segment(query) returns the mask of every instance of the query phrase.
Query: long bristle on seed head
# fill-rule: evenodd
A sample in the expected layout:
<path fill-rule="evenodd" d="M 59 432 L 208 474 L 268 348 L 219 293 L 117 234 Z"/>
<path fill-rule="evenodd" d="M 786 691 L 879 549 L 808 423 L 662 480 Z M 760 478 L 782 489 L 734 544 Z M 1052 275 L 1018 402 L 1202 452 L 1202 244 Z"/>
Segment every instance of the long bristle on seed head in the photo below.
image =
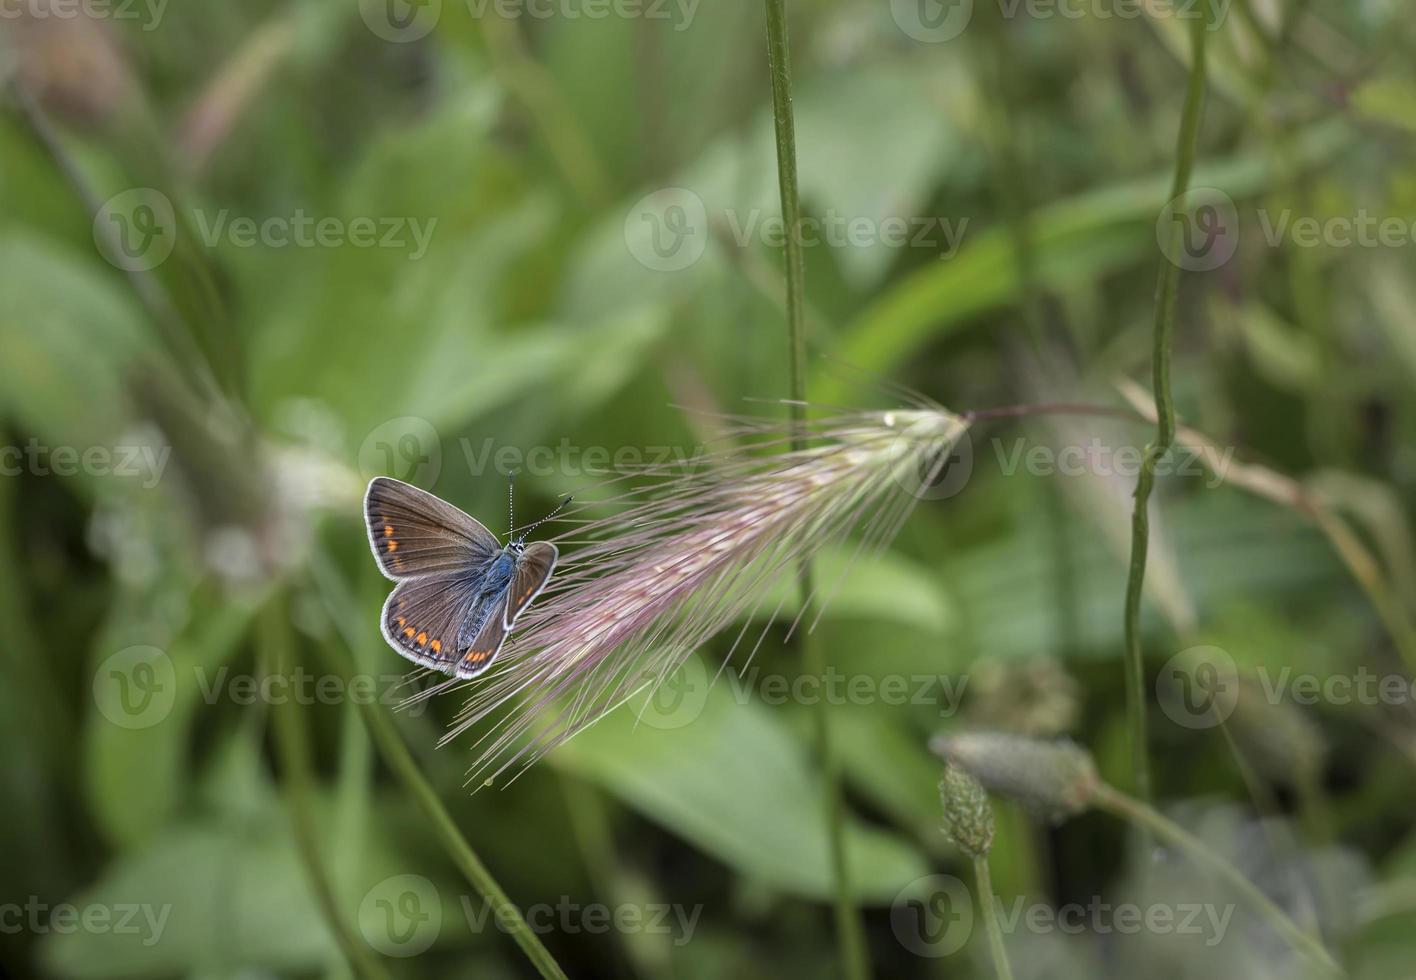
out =
<path fill-rule="evenodd" d="M 752 656 L 781 607 L 767 608 L 782 582 L 823 547 L 856 537 L 856 557 L 887 546 L 920 497 L 919 490 L 968 427 L 960 417 L 939 410 L 852 413 L 810 423 L 806 448 L 791 450 L 793 427 L 758 419 L 738 419 L 731 449 L 641 470 L 607 482 L 614 495 L 597 503 L 582 491 L 576 514 L 601 506 L 609 512 L 555 539 L 568 554 L 545 592 L 521 619 L 493 669 L 480 679 L 444 742 L 482 728 L 473 780 L 525 767 L 637 693 L 658 684 L 717 633 L 738 625 L 729 655 Z M 824 608 L 840 580 L 819 582 L 808 606 Z"/>

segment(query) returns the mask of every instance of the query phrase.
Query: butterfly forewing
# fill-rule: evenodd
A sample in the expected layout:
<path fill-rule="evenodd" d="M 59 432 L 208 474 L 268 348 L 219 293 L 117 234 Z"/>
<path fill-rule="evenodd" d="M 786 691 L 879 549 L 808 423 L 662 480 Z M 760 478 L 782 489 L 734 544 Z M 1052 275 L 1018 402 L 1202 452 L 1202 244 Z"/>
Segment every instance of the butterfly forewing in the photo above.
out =
<path fill-rule="evenodd" d="M 365 499 L 365 511 L 370 543 L 381 570 L 391 579 L 398 580 L 440 574 L 470 575 L 483 568 L 500 548 L 497 538 L 475 519 L 435 496 L 401 481 L 380 477 L 370 482 Z"/>
<path fill-rule="evenodd" d="M 555 567 L 558 557 L 558 552 L 555 546 L 546 542 L 533 542 L 525 547 L 511 581 L 504 618 L 505 625 L 509 629 L 516 619 L 547 584 Z"/>

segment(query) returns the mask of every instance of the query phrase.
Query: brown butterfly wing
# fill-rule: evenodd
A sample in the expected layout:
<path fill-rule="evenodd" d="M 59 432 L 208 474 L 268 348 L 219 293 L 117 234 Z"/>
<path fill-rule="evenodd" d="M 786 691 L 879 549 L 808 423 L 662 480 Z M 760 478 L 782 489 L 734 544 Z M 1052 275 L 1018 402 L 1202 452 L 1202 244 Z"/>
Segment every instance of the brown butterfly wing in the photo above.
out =
<path fill-rule="evenodd" d="M 459 659 L 456 644 L 460 629 L 472 613 L 479 597 L 478 583 L 463 576 L 435 575 L 399 582 L 384 604 L 381 620 L 382 633 L 390 645 L 401 654 L 421 666 L 447 673 L 454 671 Z"/>
<path fill-rule="evenodd" d="M 526 546 L 521 556 L 511 582 L 504 619 L 508 629 L 531 602 L 546 586 L 555 568 L 558 558 L 558 548 L 547 542 L 534 542 Z"/>
<path fill-rule="evenodd" d="M 430 493 L 394 479 L 379 477 L 370 482 L 365 498 L 365 513 L 370 544 L 380 568 L 387 577 L 396 581 L 438 574 L 474 575 L 485 568 L 500 549 L 498 539 L 475 519 Z"/>

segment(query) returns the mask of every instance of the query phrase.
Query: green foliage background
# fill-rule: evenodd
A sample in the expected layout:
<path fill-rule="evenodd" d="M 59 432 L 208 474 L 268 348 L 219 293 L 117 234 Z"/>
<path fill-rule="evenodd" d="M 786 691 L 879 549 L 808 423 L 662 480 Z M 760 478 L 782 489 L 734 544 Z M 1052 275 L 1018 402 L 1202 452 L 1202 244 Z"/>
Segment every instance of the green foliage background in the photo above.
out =
<path fill-rule="evenodd" d="M 0 425 L 6 446 L 172 445 L 171 464 L 154 486 L 93 472 L 0 477 L 0 622 L 5 622 L 0 900 L 17 903 L 170 906 L 161 941 L 58 926 L 0 931 L 0 964 L 16 977 L 341 976 L 349 972 L 299 860 L 269 735 L 273 705 L 206 693 L 198 678 L 263 676 L 254 624 L 272 607 L 299 664 L 318 675 L 339 655 L 382 681 L 405 670 L 375 629 L 386 584 L 370 561 L 358 515 L 361 487 L 409 416 L 431 425 L 442 464 L 387 461 L 499 530 L 505 476 L 468 460 L 468 447 L 699 447 L 711 421 L 671 406 L 775 415 L 787 381 L 779 249 L 732 232 L 778 213 L 762 11 L 755 3 L 701 3 L 690 17 L 498 17 L 448 0 L 429 36 L 403 44 L 378 37 L 355 2 L 182 2 L 150 26 L 114 19 L 7 18 L 4 53 L 13 86 L 0 127 Z M 1247 672 L 1411 676 L 1413 427 L 1416 423 L 1415 247 L 1269 244 L 1275 216 L 1416 218 L 1411 20 L 1400 5 L 1233 0 L 1211 37 L 1210 89 L 1195 185 L 1222 189 L 1237 205 L 1237 251 L 1221 268 L 1182 276 L 1174 380 L 1184 423 L 1311 488 L 1349 521 L 1394 599 L 1385 621 L 1305 512 L 1206 478 L 1161 480 L 1146 619 L 1149 672 L 1192 645 L 1220 645 Z M 791 5 L 802 198 L 810 217 L 948 219 L 963 239 L 924 247 L 812 246 L 806 258 L 816 401 L 857 406 L 891 404 L 872 379 L 900 381 L 956 410 L 1062 399 L 1121 405 L 1114 379 L 1147 379 L 1158 238 L 1186 71 L 1183 22 L 1159 6 L 1126 18 L 1100 3 L 1073 18 L 976 0 L 968 29 L 943 44 L 918 41 L 899 26 L 901 4 L 834 0 Z M 848 789 L 850 862 L 878 976 L 969 976 L 986 968 L 980 936 L 953 958 L 920 958 L 899 942 L 891 908 L 912 880 L 965 867 L 941 838 L 931 733 L 970 724 L 1070 736 L 1094 750 L 1107 780 L 1127 783 L 1120 652 L 1130 481 L 1005 472 L 1015 445 L 1144 444 L 1146 426 L 1070 415 L 976 429 L 970 478 L 959 494 L 923 503 L 889 553 L 857 568 L 818 631 L 842 677 L 963 678 L 964 703 L 831 704 Z M 652 729 L 621 710 L 501 792 L 463 787 L 472 740 L 434 750 L 458 698 L 397 714 L 398 727 L 465 835 L 517 904 L 699 907 L 691 935 L 553 930 L 544 940 L 572 976 L 815 977 L 832 971 L 828 858 L 806 705 L 721 679 L 690 724 Z M 1157 797 L 1277 890 L 1300 867 L 1324 933 L 1364 978 L 1410 969 L 1415 862 L 1412 705 L 1265 705 L 1260 698 L 1224 729 L 1189 730 L 1151 713 Z M 442 902 L 442 926 L 426 953 L 383 961 L 395 977 L 530 975 L 515 946 L 493 926 L 467 927 L 464 883 L 347 702 L 299 706 L 312 755 L 321 852 L 342 910 L 363 938 L 379 924 L 365 897 L 394 875 L 421 875 Z M 1217 894 L 1192 880 L 1138 882 L 1116 822 L 1091 816 L 1051 829 L 1002 804 L 993 871 L 999 895 L 1052 903 L 1141 894 Z M 1010 937 L 1020 975 L 1254 975 L 1291 969 L 1250 922 L 1213 948 L 1106 935 Z M 429 249 L 205 244 L 199 226 L 296 214 L 437 220 Z M 106 260 L 95 239 L 94 207 L 136 187 L 161 191 L 183 222 L 169 260 L 131 278 Z M 677 272 L 636 261 L 635 202 L 671 186 L 698 194 L 713 224 L 702 259 Z M 160 648 L 173 665 L 171 707 L 159 724 L 126 729 L 100 710 L 109 657 L 136 645 Z M 575 463 L 520 480 L 520 514 L 540 513 L 588 479 Z M 754 666 L 791 678 L 798 666 L 776 629 Z M 727 647 L 699 651 L 708 678 Z"/>

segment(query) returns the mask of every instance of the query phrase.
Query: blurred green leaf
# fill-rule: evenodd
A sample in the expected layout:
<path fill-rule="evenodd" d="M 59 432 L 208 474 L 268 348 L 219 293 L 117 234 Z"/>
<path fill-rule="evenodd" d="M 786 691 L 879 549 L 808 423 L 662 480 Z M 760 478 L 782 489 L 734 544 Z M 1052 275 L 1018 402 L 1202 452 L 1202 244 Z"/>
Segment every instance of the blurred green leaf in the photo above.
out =
<path fill-rule="evenodd" d="M 749 878 L 790 893 L 816 899 L 828 898 L 832 889 L 821 782 L 797 739 L 759 702 L 736 703 L 725 681 L 704 692 L 695 681 L 684 695 L 689 700 L 666 715 L 678 728 L 637 725 L 634 699 L 550 755 L 550 763 L 589 780 Z M 850 881 L 861 902 L 887 905 L 906 883 L 926 872 L 919 853 L 899 839 L 850 819 L 847 835 Z"/>

